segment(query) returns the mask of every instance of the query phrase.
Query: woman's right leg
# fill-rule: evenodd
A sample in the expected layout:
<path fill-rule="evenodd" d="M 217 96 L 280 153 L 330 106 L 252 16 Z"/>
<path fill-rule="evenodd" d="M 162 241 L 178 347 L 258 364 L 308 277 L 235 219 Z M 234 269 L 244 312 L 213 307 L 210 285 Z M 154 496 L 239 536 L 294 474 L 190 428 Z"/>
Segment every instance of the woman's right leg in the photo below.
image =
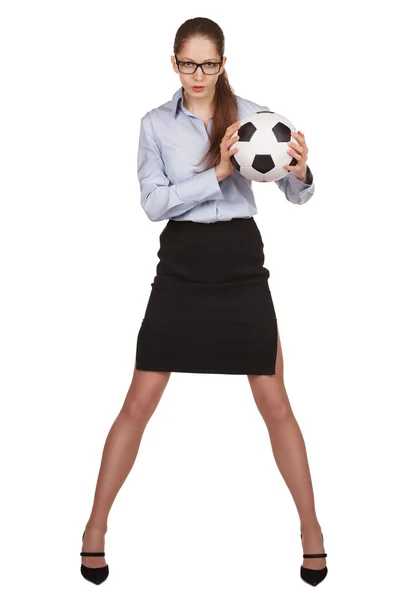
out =
<path fill-rule="evenodd" d="M 143 433 L 162 396 L 170 377 L 171 373 L 162 371 L 158 372 L 137 370 L 135 361 L 133 378 L 123 405 L 110 430 L 105 442 L 91 513 L 87 525 L 82 550 L 86 552 L 97 551 L 104 551 L 104 539 L 107 528 L 107 521 L 110 510 L 117 494 L 128 475 L 136 458 Z M 105 557 L 81 557 L 82 564 L 90 568 L 105 566 L 106 562 Z"/>

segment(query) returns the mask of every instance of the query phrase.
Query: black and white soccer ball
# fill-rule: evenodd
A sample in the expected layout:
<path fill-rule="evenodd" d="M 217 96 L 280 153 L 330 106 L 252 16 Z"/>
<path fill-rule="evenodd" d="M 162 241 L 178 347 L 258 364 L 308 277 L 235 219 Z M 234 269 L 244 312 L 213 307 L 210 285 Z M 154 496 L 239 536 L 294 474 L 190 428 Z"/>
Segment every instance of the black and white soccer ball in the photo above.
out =
<path fill-rule="evenodd" d="M 296 139 L 291 136 L 291 131 L 297 132 L 290 121 L 285 117 L 275 112 L 269 111 L 260 111 L 251 114 L 242 119 L 238 131 L 234 133 L 232 137 L 239 135 L 239 140 L 230 146 L 231 149 L 238 147 L 239 151 L 231 156 L 231 160 L 236 169 L 245 177 L 253 181 L 266 182 L 277 181 L 290 173 L 283 165 L 293 166 L 297 164 L 297 160 L 286 152 L 290 149 L 288 142 L 298 143 Z"/>

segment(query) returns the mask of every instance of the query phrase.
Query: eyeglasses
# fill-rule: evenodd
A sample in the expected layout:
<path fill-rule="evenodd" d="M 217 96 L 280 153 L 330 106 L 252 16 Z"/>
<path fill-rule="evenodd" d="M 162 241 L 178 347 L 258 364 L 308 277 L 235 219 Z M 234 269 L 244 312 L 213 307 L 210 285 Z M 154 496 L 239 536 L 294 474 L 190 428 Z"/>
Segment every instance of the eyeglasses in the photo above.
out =
<path fill-rule="evenodd" d="M 178 69 L 181 73 L 188 74 L 194 74 L 199 66 L 205 75 L 211 75 L 219 73 L 223 61 L 218 62 L 214 62 L 196 63 L 188 61 L 178 61 L 175 55 L 175 60 L 177 64 Z"/>

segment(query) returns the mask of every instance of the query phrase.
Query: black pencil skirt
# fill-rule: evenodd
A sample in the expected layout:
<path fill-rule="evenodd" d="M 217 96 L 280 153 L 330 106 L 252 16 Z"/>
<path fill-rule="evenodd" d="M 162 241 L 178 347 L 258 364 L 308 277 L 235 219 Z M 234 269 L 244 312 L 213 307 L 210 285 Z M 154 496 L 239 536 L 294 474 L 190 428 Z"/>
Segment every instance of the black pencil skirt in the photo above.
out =
<path fill-rule="evenodd" d="M 270 272 L 264 265 L 263 241 L 257 225 L 252 217 L 207 223 L 169 220 L 160 235 L 159 261 L 143 320 L 137 337 L 136 356 L 136 368 L 140 370 L 156 371 L 226 374 L 274 374 L 277 350 L 277 320 L 268 282 Z"/>

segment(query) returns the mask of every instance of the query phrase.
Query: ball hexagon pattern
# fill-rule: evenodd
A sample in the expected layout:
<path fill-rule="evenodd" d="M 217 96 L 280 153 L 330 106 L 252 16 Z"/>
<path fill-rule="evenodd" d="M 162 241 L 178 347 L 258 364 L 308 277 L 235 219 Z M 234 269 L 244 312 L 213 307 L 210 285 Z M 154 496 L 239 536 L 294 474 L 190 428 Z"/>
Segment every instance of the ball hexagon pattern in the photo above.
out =
<path fill-rule="evenodd" d="M 295 166 L 298 160 L 286 153 L 290 148 L 288 142 L 298 143 L 291 135 L 291 131 L 296 131 L 291 122 L 284 116 L 272 111 L 260 111 L 246 116 L 240 123 L 238 131 L 234 133 L 232 137 L 239 135 L 239 140 L 231 145 L 230 149 L 238 147 L 239 151 L 230 157 L 235 168 L 245 177 L 253 181 L 266 182 L 276 181 L 291 173 L 283 165 Z"/>

